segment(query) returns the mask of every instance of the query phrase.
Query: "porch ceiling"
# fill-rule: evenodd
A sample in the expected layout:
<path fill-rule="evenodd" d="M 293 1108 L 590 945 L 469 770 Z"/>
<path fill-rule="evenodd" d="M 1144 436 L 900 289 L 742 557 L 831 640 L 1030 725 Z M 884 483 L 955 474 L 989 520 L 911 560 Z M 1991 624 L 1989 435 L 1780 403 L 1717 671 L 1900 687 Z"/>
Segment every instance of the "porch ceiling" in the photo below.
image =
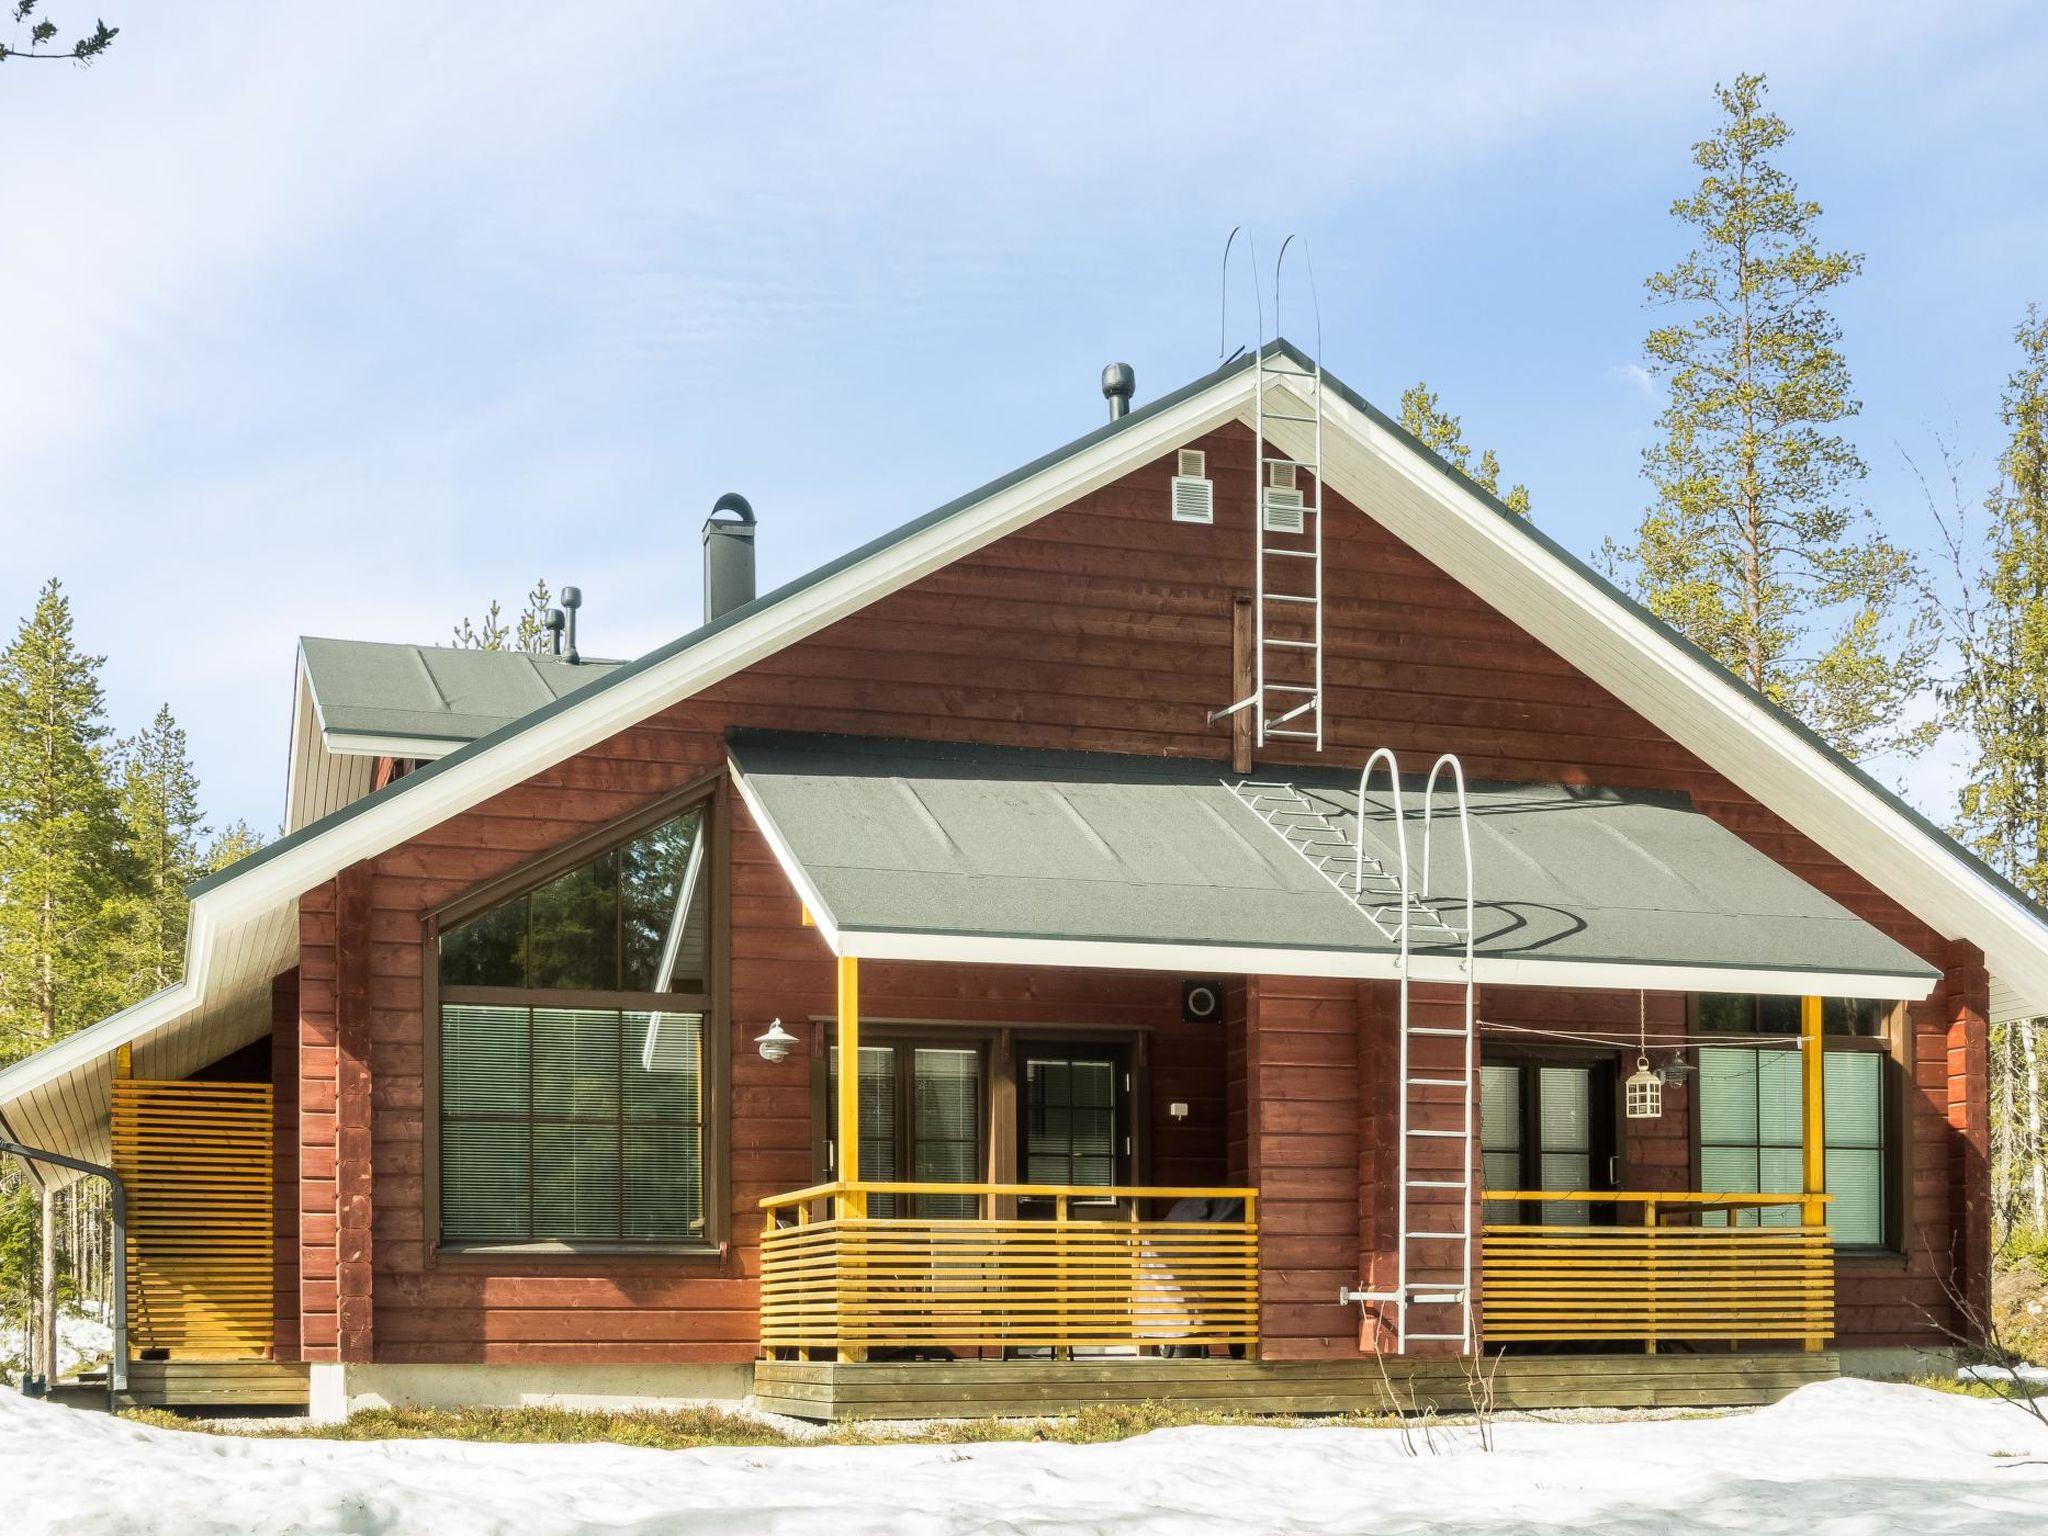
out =
<path fill-rule="evenodd" d="M 865 957 L 1377 977 L 1394 975 L 1398 944 L 1248 804 L 1240 782 L 1213 763 L 841 737 L 744 732 L 729 742 L 736 782 L 786 872 L 836 952 Z M 1478 978 L 1495 983 L 1633 987 L 1921 998 L 1939 978 L 1921 959 L 1698 811 L 1682 793 L 1479 782 L 1470 786 Z M 1251 777 L 1308 805 L 1330 845 L 1349 846 L 1361 818 L 1356 771 L 1268 767 Z M 1463 867 L 1454 822 L 1438 822 L 1428 906 L 1462 920 Z M 1383 777 L 1364 803 L 1366 851 L 1396 870 L 1395 821 Z M 1413 976 L 1452 979 L 1461 947 L 1411 930 Z M 1420 865 L 1419 783 L 1406 785 L 1411 860 Z"/>

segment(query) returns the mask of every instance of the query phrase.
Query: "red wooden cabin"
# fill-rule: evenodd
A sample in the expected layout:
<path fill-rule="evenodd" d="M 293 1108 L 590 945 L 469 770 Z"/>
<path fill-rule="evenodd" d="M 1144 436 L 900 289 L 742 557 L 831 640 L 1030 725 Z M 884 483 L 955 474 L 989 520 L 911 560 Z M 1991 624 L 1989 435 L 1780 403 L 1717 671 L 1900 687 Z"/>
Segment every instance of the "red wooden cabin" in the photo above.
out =
<path fill-rule="evenodd" d="M 1971 856 L 1283 342 L 1230 364 L 770 594 L 752 593 L 752 512 L 733 505 L 706 524 L 707 622 L 630 664 L 308 639 L 300 649 L 287 837 L 196 888 L 183 981 L 0 1075 L 3 1129 L 20 1142 L 115 1166 L 134 1185 L 130 1319 L 136 1391 L 174 1402 L 305 1391 L 328 1414 L 366 1403 L 741 1399 L 816 1415 L 1005 1411 L 1156 1396 L 1303 1410 L 1469 1396 L 1482 1359 L 1501 1401 L 1753 1401 L 1836 1368 L 1910 1370 L 1980 1331 L 1988 1286 L 1986 1020 L 2040 1012 L 2048 985 L 2044 917 Z"/>

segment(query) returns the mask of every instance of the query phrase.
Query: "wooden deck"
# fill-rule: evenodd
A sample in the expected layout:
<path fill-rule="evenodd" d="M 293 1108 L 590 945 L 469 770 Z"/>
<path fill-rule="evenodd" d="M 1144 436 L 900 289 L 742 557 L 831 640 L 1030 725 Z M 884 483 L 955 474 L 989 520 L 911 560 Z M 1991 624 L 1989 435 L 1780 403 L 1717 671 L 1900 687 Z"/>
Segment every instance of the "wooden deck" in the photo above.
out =
<path fill-rule="evenodd" d="M 1089 1406 L 1164 1401 L 1191 1408 L 1264 1414 L 1304 1414 L 1471 1409 L 1474 1388 L 1472 1363 L 1455 1359 L 1401 1359 L 1373 1360 L 1275 1362 L 1134 1357 L 1071 1361 L 971 1361 L 922 1363 L 761 1361 L 755 1367 L 755 1402 L 765 1410 L 818 1420 L 1027 1416 L 1070 1412 Z M 1487 1360 L 1496 1409 L 1753 1406 L 1775 1401 L 1803 1385 L 1840 1374 L 1836 1354 L 1787 1351 L 1770 1353 L 1534 1355 Z"/>
<path fill-rule="evenodd" d="M 309 1399 L 309 1373 L 307 1365 L 256 1359 L 133 1360 L 129 1365 L 127 1403 L 137 1406 L 190 1408 L 237 1407 L 307 1408 Z"/>

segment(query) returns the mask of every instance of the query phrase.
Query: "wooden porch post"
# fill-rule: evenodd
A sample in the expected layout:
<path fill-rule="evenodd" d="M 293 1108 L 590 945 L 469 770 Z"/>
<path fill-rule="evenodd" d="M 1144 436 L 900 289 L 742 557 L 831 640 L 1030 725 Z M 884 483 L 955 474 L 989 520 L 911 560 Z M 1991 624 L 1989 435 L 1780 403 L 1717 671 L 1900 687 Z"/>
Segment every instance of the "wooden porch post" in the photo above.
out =
<path fill-rule="evenodd" d="M 837 1044 L 838 1056 L 837 1115 L 838 1129 L 837 1166 L 841 1192 L 834 1198 L 834 1216 L 839 1219 L 857 1219 L 866 1216 L 866 1193 L 849 1187 L 859 1180 L 859 1041 L 858 958 L 841 955 L 837 962 Z M 865 1359 L 865 1349 L 844 1343 L 845 1313 L 843 1296 L 837 1306 L 841 1342 L 836 1352 L 839 1362 L 853 1362 Z M 842 1273 L 850 1233 L 843 1229 L 838 1238 Z"/>
<path fill-rule="evenodd" d="M 1801 1224 L 1813 1229 L 1824 1225 L 1827 1207 L 1818 1197 L 1826 1193 L 1823 1025 L 1822 1000 L 1816 996 L 1801 997 L 1802 1159 L 1802 1192 L 1807 1198 L 1801 1203 Z M 1803 1342 L 1808 1352 L 1819 1351 L 1826 1341 L 1810 1334 Z"/>
<path fill-rule="evenodd" d="M 858 959 L 842 955 L 837 962 L 837 1112 L 838 1140 L 836 1162 L 838 1180 L 845 1186 L 859 1181 L 859 1065 Z M 842 1191 L 835 1199 L 835 1216 L 865 1216 L 865 1196 L 857 1191 Z"/>

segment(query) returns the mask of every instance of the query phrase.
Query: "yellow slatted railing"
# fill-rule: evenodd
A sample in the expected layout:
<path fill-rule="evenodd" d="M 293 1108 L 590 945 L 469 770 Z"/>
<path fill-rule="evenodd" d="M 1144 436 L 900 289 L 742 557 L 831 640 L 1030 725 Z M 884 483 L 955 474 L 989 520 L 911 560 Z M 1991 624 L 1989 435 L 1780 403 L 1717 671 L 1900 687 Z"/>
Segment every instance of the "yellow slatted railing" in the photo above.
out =
<path fill-rule="evenodd" d="M 1487 1343 L 1570 1341 L 1639 1341 L 1652 1350 L 1664 1340 L 1798 1341 L 1817 1348 L 1833 1333 L 1834 1257 L 1827 1225 L 1734 1225 L 1735 1212 L 1806 1205 L 1813 1197 L 1797 1194 L 1488 1191 L 1488 1201 L 1606 1203 L 1619 1207 L 1616 1225 L 1487 1224 L 1484 1229 L 1482 1330 Z M 1719 1212 L 1726 1224 L 1672 1224 L 1667 1218 L 1697 1217 Z"/>
<path fill-rule="evenodd" d="M 764 1200 L 760 1342 L 770 1350 L 828 1350 L 855 1358 L 870 1349 L 931 1347 L 972 1351 L 992 1348 L 1256 1345 L 1258 1313 L 1256 1190 L 1237 1189 L 862 1182 L 830 1184 Z M 958 1218 L 831 1216 L 837 1196 L 972 1197 L 983 1215 Z M 1217 1221 L 1142 1219 L 1139 1213 L 1184 1199 L 1242 1202 L 1242 1218 Z M 1021 1200 L 1047 1204 L 1046 1219 L 999 1214 Z"/>
<path fill-rule="evenodd" d="M 249 1358 L 267 1353 L 273 1339 L 272 1158 L 272 1092 L 268 1084 L 117 1079 L 112 1087 L 113 1162 L 126 1187 L 131 1349 L 166 1349 L 172 1358 Z"/>

